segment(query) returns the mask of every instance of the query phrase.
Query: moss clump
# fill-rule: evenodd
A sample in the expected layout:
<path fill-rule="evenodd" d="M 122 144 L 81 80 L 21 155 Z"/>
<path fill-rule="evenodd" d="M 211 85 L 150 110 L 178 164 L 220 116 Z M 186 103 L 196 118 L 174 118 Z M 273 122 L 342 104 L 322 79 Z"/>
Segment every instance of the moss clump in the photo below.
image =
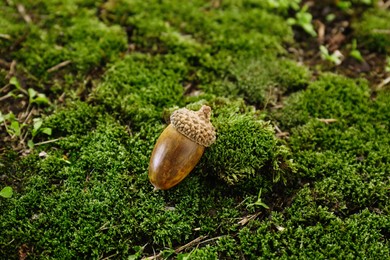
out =
<path fill-rule="evenodd" d="M 366 81 L 356 81 L 331 74 L 325 74 L 317 81 L 311 83 L 305 91 L 293 94 L 290 99 L 286 101 L 286 106 L 280 114 L 279 121 L 285 126 L 289 128 L 303 124 L 311 119 L 336 119 L 340 122 L 356 123 L 364 117 L 365 111 L 369 102 L 369 89 Z"/>
<path fill-rule="evenodd" d="M 102 19 L 110 23 L 120 23 L 127 28 L 132 46 L 136 51 L 157 54 L 175 54 L 185 58 L 189 73 L 185 79 L 186 83 L 199 84 L 210 84 L 214 80 L 226 76 L 230 63 L 238 61 L 244 57 L 260 58 L 266 54 L 281 54 L 285 52 L 281 44 L 292 40 L 292 33 L 291 29 L 282 18 L 261 8 L 254 8 L 244 5 L 238 7 L 233 3 L 223 3 L 224 8 L 213 8 L 201 1 L 193 1 L 189 4 L 176 1 L 166 1 L 153 4 L 142 1 L 115 1 L 103 5 Z M 246 15 L 242 16 L 240 11 L 245 11 Z"/>
<path fill-rule="evenodd" d="M 373 9 L 364 13 L 363 18 L 359 21 L 354 23 L 353 27 L 358 38 L 360 43 L 366 46 L 373 51 L 383 52 L 386 53 L 390 53 L 390 36 L 389 32 L 390 26 L 388 21 L 390 20 L 390 15 L 388 11 L 384 9 Z"/>
<path fill-rule="evenodd" d="M 1 234 L 1 241 L 9 241 L 15 238 L 16 243 L 2 244 L 0 249 L 8 255 L 12 255 L 20 243 L 35 247 L 32 257 L 76 257 L 82 255 L 98 256 L 116 253 L 121 256 L 126 256 L 136 253 L 145 241 L 155 248 L 174 247 L 193 239 L 200 235 L 216 235 L 227 232 L 235 232 L 240 228 L 236 220 L 241 214 L 241 210 L 236 207 L 236 201 L 246 198 L 251 201 L 256 197 L 259 187 L 265 187 L 264 195 L 272 188 L 272 174 L 251 178 L 252 169 L 244 172 L 234 181 L 242 186 L 250 182 L 254 190 L 247 190 L 244 195 L 241 191 L 226 189 L 226 182 L 233 180 L 233 173 L 240 168 L 230 164 L 226 171 L 227 177 L 222 181 L 215 177 L 216 172 L 201 173 L 205 168 L 199 168 L 175 188 L 165 192 L 154 192 L 147 176 L 148 161 L 155 142 L 164 127 L 160 118 L 137 125 L 137 130 L 123 126 L 99 106 L 93 106 L 80 102 L 76 102 L 50 116 L 45 122 L 45 127 L 52 127 L 60 140 L 45 147 L 48 156 L 40 158 L 37 151 L 14 165 L 19 171 L 18 178 L 22 179 L 21 190 L 11 199 L 0 202 L 8 217 L 1 220 L 7 231 Z M 264 157 L 259 159 L 253 156 L 247 158 L 257 171 L 272 166 L 274 151 L 278 149 L 273 131 L 266 123 L 254 119 L 253 114 L 232 116 L 232 112 L 241 107 L 242 111 L 253 111 L 242 102 L 232 103 L 228 100 L 218 99 L 211 101 L 220 124 L 222 137 L 231 141 L 250 137 L 249 130 L 240 135 L 237 128 L 246 124 L 258 132 L 258 137 L 245 143 L 246 147 Z M 202 166 L 212 168 L 211 163 L 218 159 L 222 143 L 219 148 L 209 153 L 210 162 L 206 159 Z M 17 229 L 7 228 L 20 221 L 24 223 Z M 9 168 L 5 169 L 9 180 L 15 177 Z M 234 130 L 232 136 L 222 130 Z M 235 148 L 243 157 L 245 152 Z M 225 171 L 219 162 L 219 171 Z M 236 118 L 235 122 L 228 123 L 231 118 Z M 200 227 L 194 234 L 193 227 Z M 189 106 L 199 106 L 200 102 Z"/>
<path fill-rule="evenodd" d="M 333 211 L 348 213 L 371 206 L 384 207 L 389 193 L 388 188 L 389 182 L 385 173 L 389 171 L 389 164 L 386 156 L 389 152 L 388 145 L 390 141 L 388 134 L 389 128 L 389 109 L 384 107 L 389 94 L 385 91 L 379 93 L 377 100 L 373 101 L 369 98 L 368 87 L 365 82 L 358 82 L 338 76 L 326 75 L 317 82 L 311 84 L 307 90 L 292 97 L 283 111 L 281 122 L 288 126 L 295 126 L 291 129 L 292 135 L 289 142 L 298 166 L 298 173 L 303 177 L 316 180 L 312 190 L 318 200 Z M 318 119 L 337 119 L 333 123 L 328 123 Z"/>
<path fill-rule="evenodd" d="M 265 183 L 273 178 L 278 181 L 284 174 L 282 168 L 285 167 L 286 172 L 292 166 L 290 161 L 287 160 L 288 152 L 283 149 L 286 149 L 277 142 L 273 128 L 269 122 L 265 122 L 252 113 L 239 114 L 232 112 L 236 109 L 235 105 L 227 106 L 231 109 L 230 111 L 225 108 L 220 109 L 222 100 L 216 100 L 213 107 L 215 110 L 212 122 L 216 129 L 217 133 L 217 141 L 207 150 L 200 168 L 204 174 L 215 175 L 219 177 L 229 185 L 243 184 L 250 179 L 263 179 Z M 287 164 L 282 167 L 281 164 Z"/>
<path fill-rule="evenodd" d="M 47 70 L 60 63 L 66 61 L 70 60 L 70 71 L 74 73 L 87 73 L 94 69 L 94 67 L 101 66 L 118 57 L 119 53 L 125 50 L 126 46 L 126 36 L 119 26 L 113 26 L 109 27 L 89 15 L 86 17 L 79 17 L 69 18 L 70 24 L 63 26 L 55 24 L 46 29 L 41 29 L 33 26 L 31 32 L 23 43 L 23 48 L 17 53 L 15 53 L 15 57 L 25 65 L 28 71 L 39 77 L 47 75 Z"/>
<path fill-rule="evenodd" d="M 208 93 L 213 93 L 219 96 L 232 97 L 242 97 L 250 104 L 261 106 L 266 106 L 269 104 L 276 104 L 279 97 L 287 92 L 297 91 L 306 87 L 309 81 L 309 73 L 307 69 L 289 60 L 280 59 L 280 60 L 265 56 L 260 59 L 244 59 L 236 62 L 230 66 L 223 81 L 217 81 L 200 87 Z"/>
<path fill-rule="evenodd" d="M 7 62 L 18 61 L 17 76 L 29 87 L 43 86 L 52 95 L 55 90 L 68 93 L 65 105 L 46 117 L 42 126 L 52 128 L 54 140 L 36 147 L 20 158 L 16 152 L 7 152 L 0 156 L 0 185 L 14 187 L 14 196 L 8 199 L 0 198 L 0 254 L 14 259 L 23 253 L 33 258 L 140 258 L 163 252 L 161 256 L 196 259 L 281 258 L 390 258 L 389 223 L 390 122 L 389 91 L 383 90 L 371 96 L 367 82 L 326 74 L 310 84 L 308 70 L 283 57 L 283 43 L 292 40 L 292 30 L 278 13 L 284 13 L 293 2 L 257 1 L 162 1 L 120 0 L 98 1 L 53 1 L 20 1 L 33 21 L 26 25 L 13 2 L 9 1 L 0 10 L 4 15 L 0 19 L 14 40 L 23 34 L 16 49 L 6 41 L 0 48 Z M 195 111 L 205 103 L 213 108 L 212 120 L 217 130 L 217 142 L 207 149 L 200 163 L 186 179 L 171 190 L 154 192 L 148 180 L 148 164 L 154 144 L 166 125 L 170 111 L 184 106 Z M 284 107 L 276 112 L 257 110 L 279 100 L 279 96 L 296 91 L 287 100 Z M 174 249 L 205 235 L 208 239 L 177 254 Z M 67 88 L 79 85 L 85 87 L 82 102 Z M 282 140 L 275 137 L 272 123 L 291 134 Z M 46 70 L 65 59 L 73 61 L 55 73 Z M 0 74 L 6 76 L 9 70 L 2 69 Z M 264 118 L 272 118 L 275 122 L 266 122 Z"/>
<path fill-rule="evenodd" d="M 183 88 L 181 84 L 183 75 L 188 71 L 182 59 L 176 56 L 152 56 L 145 54 L 139 54 L 128 56 L 111 67 L 107 72 L 102 82 L 97 88 L 93 95 L 96 101 L 103 104 L 108 111 L 119 114 L 122 119 L 129 120 L 132 126 L 138 127 L 138 124 L 152 120 L 159 120 L 161 116 L 162 108 L 180 104 L 183 93 Z"/>
<path fill-rule="evenodd" d="M 53 133 L 57 136 L 76 135 L 83 135 L 95 128 L 100 115 L 99 110 L 102 110 L 98 107 L 94 107 L 84 102 L 77 101 L 69 104 L 65 109 L 61 109 L 53 115 L 46 118 L 45 122 L 45 126 L 51 128 Z"/>
<path fill-rule="evenodd" d="M 364 211 L 360 213 L 345 219 L 340 218 L 328 213 L 325 208 L 312 206 L 306 209 L 299 206 L 299 210 L 292 212 L 293 216 L 302 213 L 311 220 L 307 223 L 303 223 L 298 220 L 281 220 L 279 215 L 274 216 L 271 221 L 259 222 L 256 221 L 248 227 L 244 228 L 239 234 L 240 247 L 243 253 L 246 257 L 253 258 L 260 255 L 269 258 L 282 258 L 289 257 L 293 255 L 299 258 L 346 258 L 359 256 L 364 257 L 380 258 L 389 256 L 390 254 L 387 243 L 382 240 L 383 236 L 382 231 L 388 229 L 389 224 L 385 217 L 368 211 Z"/>
<path fill-rule="evenodd" d="M 0 8 L 0 57 L 5 58 L 9 58 L 9 54 L 13 49 L 18 48 L 17 42 L 21 40 L 29 30 L 28 31 L 28 27 L 20 16 L 16 13 L 14 8 L 3 5 Z"/>

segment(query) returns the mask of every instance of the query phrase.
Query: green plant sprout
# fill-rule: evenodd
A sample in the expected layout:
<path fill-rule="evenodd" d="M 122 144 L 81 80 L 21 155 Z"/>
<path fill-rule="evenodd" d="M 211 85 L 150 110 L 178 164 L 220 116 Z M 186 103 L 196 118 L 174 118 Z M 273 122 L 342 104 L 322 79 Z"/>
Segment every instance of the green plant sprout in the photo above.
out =
<path fill-rule="evenodd" d="M 320 47 L 320 51 L 321 57 L 323 60 L 328 61 L 335 64 L 335 65 L 339 65 L 343 62 L 342 61 L 343 56 L 341 52 L 337 50 L 331 54 L 330 54 L 328 49 L 325 46 L 321 45 Z"/>
<path fill-rule="evenodd" d="M 14 76 L 9 80 L 9 84 L 15 86 L 16 90 L 27 96 L 28 96 L 30 105 L 31 104 L 49 104 L 49 100 L 46 96 L 45 94 L 37 92 L 37 91 L 31 88 L 29 88 L 27 92 L 21 85 L 17 78 Z M 17 95 L 13 93 L 15 91 L 14 90 L 9 92 L 6 96 L 11 97 L 21 97 L 21 94 Z"/>
<path fill-rule="evenodd" d="M 344 11 L 349 10 L 351 8 L 352 4 L 350 1 L 338 1 L 336 5 L 337 5 L 337 7 Z"/>
<path fill-rule="evenodd" d="M 16 77 L 14 75 L 9 81 L 10 84 L 16 87 L 16 89 L 24 93 L 26 93 L 26 91 L 22 88 L 20 83 Z"/>
<path fill-rule="evenodd" d="M 4 187 L 0 192 L 0 196 L 4 198 L 11 198 L 13 194 L 13 190 L 12 187 L 8 186 Z"/>
<path fill-rule="evenodd" d="M 390 72 L 390 57 L 389 55 L 386 59 L 386 65 L 385 70 L 386 72 Z"/>
<path fill-rule="evenodd" d="M 38 92 L 31 88 L 28 89 L 29 103 L 32 104 L 34 103 L 39 104 L 49 104 L 49 100 L 46 96 L 46 95 L 42 93 L 38 93 Z"/>
<path fill-rule="evenodd" d="M 356 39 L 353 39 L 352 43 L 352 47 L 350 52 L 349 55 L 360 62 L 363 62 L 364 60 L 364 59 L 361 54 L 359 50 L 357 48 L 357 43 Z"/>
<path fill-rule="evenodd" d="M 0 111 L 0 124 L 4 124 L 4 128 L 5 126 L 7 133 L 12 137 L 10 138 L 21 137 L 22 133 L 22 129 L 27 125 L 25 124 L 20 124 L 16 117 L 15 116 L 12 112 L 7 113 L 9 114 L 3 115 Z"/>
<path fill-rule="evenodd" d="M 34 137 L 40 133 L 43 133 L 50 136 L 52 133 L 52 129 L 50 128 L 44 127 L 42 128 L 43 121 L 42 118 L 37 118 L 33 119 L 33 128 L 31 132 L 32 136 L 32 138 L 28 141 L 27 145 L 31 150 L 34 146 L 34 142 L 33 141 Z"/>
<path fill-rule="evenodd" d="M 45 94 L 38 92 L 32 88 L 29 88 L 27 91 L 23 89 L 18 79 L 14 76 L 9 80 L 9 84 L 15 86 L 15 89 L 10 91 L 5 97 L 22 97 L 23 95 L 28 96 L 29 100 L 29 106 L 27 110 L 29 109 L 31 105 L 35 104 L 39 105 L 42 104 L 46 105 L 50 103 L 48 99 Z M 0 112 L 0 124 L 3 124 L 6 129 L 7 133 L 13 138 L 19 138 L 23 144 L 28 132 L 22 130 L 29 125 L 25 123 L 20 123 L 16 116 L 11 112 L 5 115 Z M 40 133 L 43 133 L 47 135 L 51 135 L 52 129 L 50 128 L 41 128 L 43 121 L 41 118 L 34 118 L 33 121 L 33 127 L 31 131 L 31 139 L 27 143 L 27 145 L 31 150 L 34 146 L 33 138 Z M 22 92 L 17 95 L 13 92 Z"/>
<path fill-rule="evenodd" d="M 290 25 L 295 25 L 301 27 L 305 32 L 309 34 L 313 37 L 315 37 L 318 35 L 317 34 L 312 23 L 312 16 L 308 11 L 307 13 L 308 7 L 308 5 L 304 5 L 299 12 L 296 13 L 295 18 L 289 18 L 286 22 Z"/>
<path fill-rule="evenodd" d="M 262 201 L 261 197 L 262 189 L 260 189 L 258 195 L 257 200 L 256 202 L 247 204 L 247 208 L 249 207 L 258 206 L 265 207 L 263 208 L 269 209 L 269 206 L 267 205 L 263 202 Z"/>
<path fill-rule="evenodd" d="M 348 1 L 340 0 L 339 2 L 338 0 L 336 6 L 342 10 L 345 11 L 351 11 L 351 10 L 353 7 L 353 5 L 372 5 L 373 3 L 373 1 L 371 0 L 356 0 Z"/>
<path fill-rule="evenodd" d="M 268 0 L 266 1 L 269 6 L 273 8 L 279 9 L 283 9 L 283 10 L 291 8 L 294 10 L 298 10 L 299 9 L 299 5 L 301 2 L 301 0 Z"/>
<path fill-rule="evenodd" d="M 327 22 L 331 22 L 335 20 L 336 19 L 336 15 L 333 13 L 331 13 L 326 16 L 326 20 Z"/>

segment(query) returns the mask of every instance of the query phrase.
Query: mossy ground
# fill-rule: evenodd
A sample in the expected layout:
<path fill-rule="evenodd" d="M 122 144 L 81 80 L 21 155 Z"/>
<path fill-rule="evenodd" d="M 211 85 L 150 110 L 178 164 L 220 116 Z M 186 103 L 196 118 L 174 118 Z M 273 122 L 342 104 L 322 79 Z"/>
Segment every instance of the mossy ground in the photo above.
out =
<path fill-rule="evenodd" d="M 353 79 L 328 72 L 313 78 L 310 69 L 291 59 L 285 47 L 294 44 L 293 29 L 287 22 L 288 10 L 301 1 L 203 1 L 153 1 L 131 0 L 89 1 L 10 1 L 0 3 L 0 84 L 2 96 L 13 93 L 0 104 L 1 118 L 11 110 L 19 123 L 25 122 L 20 135 L 12 131 L 11 119 L 1 120 L 0 187 L 11 186 L 15 192 L 11 198 L 0 198 L 0 254 L 8 259 L 57 259 L 92 258 L 139 259 L 146 256 L 190 259 L 351 258 L 388 259 L 390 255 L 390 93 L 387 87 L 375 88 L 364 79 Z M 170 112 L 179 107 L 198 109 L 203 103 L 213 108 L 212 121 L 217 131 L 217 142 L 209 148 L 193 172 L 181 183 L 171 190 L 154 192 L 147 175 L 149 158 L 155 142 L 166 125 Z M 388 54 L 389 39 L 378 33 L 388 29 L 387 14 L 373 7 L 354 25 L 359 42 L 367 42 L 367 50 Z M 28 88 L 47 96 L 48 102 L 38 102 L 28 96 Z M 41 129 L 51 129 L 51 136 L 34 131 L 34 119 L 43 118 Z M 29 139 L 36 143 L 32 150 L 26 146 Z"/>

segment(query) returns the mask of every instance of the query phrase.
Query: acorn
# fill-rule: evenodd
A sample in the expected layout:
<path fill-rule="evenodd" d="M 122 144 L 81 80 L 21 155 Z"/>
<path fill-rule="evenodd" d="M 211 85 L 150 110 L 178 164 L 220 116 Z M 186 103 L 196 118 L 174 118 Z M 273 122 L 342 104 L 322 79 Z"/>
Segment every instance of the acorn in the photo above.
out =
<path fill-rule="evenodd" d="M 156 143 L 151 156 L 149 167 L 149 179 L 155 188 L 165 190 L 169 189 L 181 182 L 193 169 L 196 166 L 204 152 L 205 148 L 213 144 L 216 138 L 215 130 L 210 121 L 211 107 L 203 105 L 199 111 L 192 111 L 184 108 L 174 111 L 170 117 L 170 123 L 160 135 Z"/>

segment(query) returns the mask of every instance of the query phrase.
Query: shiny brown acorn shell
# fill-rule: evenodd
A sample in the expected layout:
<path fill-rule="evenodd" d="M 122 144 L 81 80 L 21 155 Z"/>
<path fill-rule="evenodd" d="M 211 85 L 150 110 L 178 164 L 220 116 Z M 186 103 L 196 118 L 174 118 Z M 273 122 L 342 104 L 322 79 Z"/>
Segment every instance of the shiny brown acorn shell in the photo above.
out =
<path fill-rule="evenodd" d="M 205 147 L 191 140 L 182 134 L 170 124 L 162 133 L 158 139 L 152 153 L 149 166 L 149 179 L 156 189 L 166 190 L 176 185 L 184 179 L 193 169 L 199 161 L 204 152 Z"/>

